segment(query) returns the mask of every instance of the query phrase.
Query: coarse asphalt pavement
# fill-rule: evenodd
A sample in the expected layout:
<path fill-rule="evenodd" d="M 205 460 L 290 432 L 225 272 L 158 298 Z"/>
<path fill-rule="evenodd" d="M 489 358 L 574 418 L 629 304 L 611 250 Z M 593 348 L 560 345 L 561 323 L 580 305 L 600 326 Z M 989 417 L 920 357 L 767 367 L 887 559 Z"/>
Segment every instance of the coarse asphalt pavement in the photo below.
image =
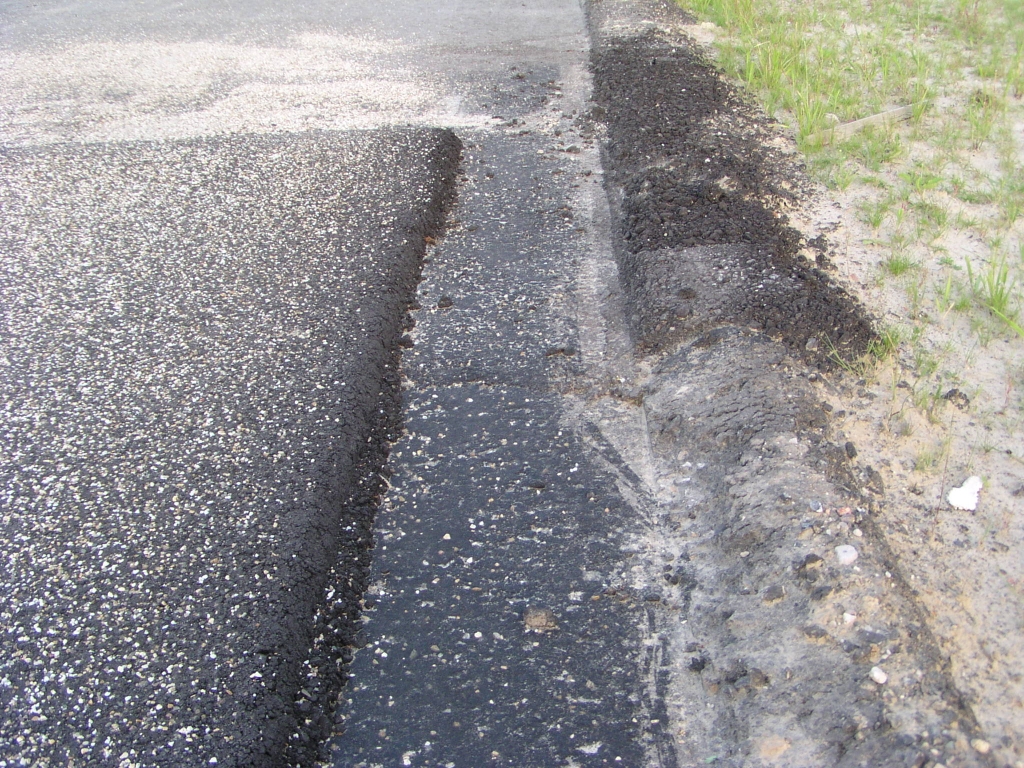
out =
<path fill-rule="evenodd" d="M 363 526 L 361 506 L 347 503 L 381 456 L 394 398 L 386 391 L 397 361 L 395 350 L 427 237 L 438 234 L 458 159 L 459 143 L 449 131 L 410 130 L 49 146 L 8 150 L 0 156 L 3 268 L 2 514 L 5 561 L 0 609 L 3 620 L 1 757 L 12 765 L 47 758 L 54 764 L 199 764 L 259 765 L 279 753 L 295 729 L 293 705 L 324 585 L 345 530 Z"/>

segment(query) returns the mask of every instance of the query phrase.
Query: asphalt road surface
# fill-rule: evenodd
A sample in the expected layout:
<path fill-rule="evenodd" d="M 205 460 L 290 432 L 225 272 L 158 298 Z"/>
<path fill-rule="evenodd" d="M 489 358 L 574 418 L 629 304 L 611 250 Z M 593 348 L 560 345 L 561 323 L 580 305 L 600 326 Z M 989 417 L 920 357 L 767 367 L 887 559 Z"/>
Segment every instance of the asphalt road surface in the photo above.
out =
<path fill-rule="evenodd" d="M 437 130 L 40 147 L 3 153 L 4 344 L 3 422 L 4 652 L 2 660 L 4 757 L 40 756 L 99 764 L 122 757 L 181 765 L 216 757 L 223 763 L 257 764 L 256 749 L 278 750 L 293 724 L 278 711 L 288 705 L 342 529 L 354 523 L 343 510 L 370 450 L 380 452 L 382 390 L 426 238 L 439 225 L 443 190 L 451 185 L 458 149 L 453 136 Z"/>

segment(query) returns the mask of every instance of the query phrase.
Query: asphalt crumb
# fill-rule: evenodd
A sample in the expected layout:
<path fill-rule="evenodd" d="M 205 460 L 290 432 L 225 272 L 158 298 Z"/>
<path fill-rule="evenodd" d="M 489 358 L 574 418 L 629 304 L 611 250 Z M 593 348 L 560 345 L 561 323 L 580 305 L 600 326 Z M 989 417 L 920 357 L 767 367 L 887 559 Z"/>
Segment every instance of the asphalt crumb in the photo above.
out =
<path fill-rule="evenodd" d="M 712 63 L 683 35 L 649 32 L 640 36 L 611 38 L 593 50 L 594 100 L 607 125 L 606 165 L 612 200 L 619 212 L 622 243 L 619 254 L 620 272 L 627 291 L 633 335 L 643 351 L 662 352 L 717 325 L 732 324 L 757 329 L 787 344 L 810 361 L 826 367 L 832 349 L 845 356 L 862 354 L 873 335 L 872 324 L 861 305 L 832 279 L 828 271 L 827 245 L 818 238 L 807 244 L 784 214 L 810 187 L 800 161 L 771 145 L 776 127 L 715 69 Z M 740 253 L 742 264 L 729 262 Z"/>

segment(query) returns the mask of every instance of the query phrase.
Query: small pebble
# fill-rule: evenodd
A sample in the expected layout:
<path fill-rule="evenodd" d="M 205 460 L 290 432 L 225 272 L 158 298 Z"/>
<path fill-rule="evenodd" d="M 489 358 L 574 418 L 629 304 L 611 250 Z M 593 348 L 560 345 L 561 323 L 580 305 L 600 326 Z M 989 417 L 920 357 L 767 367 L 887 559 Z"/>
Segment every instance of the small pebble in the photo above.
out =
<path fill-rule="evenodd" d="M 852 565 L 858 558 L 859 554 L 856 548 L 850 545 L 840 545 L 835 548 L 837 558 L 840 565 Z"/>
<path fill-rule="evenodd" d="M 540 633 L 548 632 L 557 628 L 557 621 L 553 611 L 546 607 L 528 606 L 524 612 L 523 621 L 528 631 L 532 631 Z"/>
<path fill-rule="evenodd" d="M 976 510 L 979 498 L 980 491 L 983 485 L 981 478 L 977 476 L 971 476 L 965 480 L 961 486 L 950 490 L 947 496 L 948 503 L 956 509 L 967 511 L 972 511 Z"/>
<path fill-rule="evenodd" d="M 985 740 L 979 738 L 971 740 L 971 745 L 974 749 L 974 750 L 980 754 L 985 755 L 989 754 L 991 747 L 989 743 Z"/>
<path fill-rule="evenodd" d="M 888 681 L 888 676 L 879 666 L 873 666 L 870 672 L 870 676 L 873 681 L 879 685 L 883 685 Z"/>

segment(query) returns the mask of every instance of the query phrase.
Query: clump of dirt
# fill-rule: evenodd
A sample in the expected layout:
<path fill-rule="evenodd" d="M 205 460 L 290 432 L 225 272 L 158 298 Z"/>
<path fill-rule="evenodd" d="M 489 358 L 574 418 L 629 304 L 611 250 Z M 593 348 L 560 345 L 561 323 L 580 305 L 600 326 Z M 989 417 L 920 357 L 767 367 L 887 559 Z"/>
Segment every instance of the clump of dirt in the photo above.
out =
<path fill-rule="evenodd" d="M 714 324 L 731 323 L 762 330 L 825 366 L 831 347 L 851 356 L 864 352 L 873 332 L 863 308 L 828 276 L 823 242 L 805 243 L 799 232 L 788 224 L 784 211 L 794 204 L 806 182 L 795 159 L 772 147 L 769 121 L 727 84 L 694 47 L 652 32 L 636 37 L 613 38 L 594 49 L 594 99 L 606 115 L 608 178 L 618 200 L 624 247 L 619 254 L 620 272 L 627 291 L 636 342 L 647 351 L 661 351 L 703 330 L 709 323 L 694 319 L 690 300 L 720 292 L 714 276 L 721 250 L 693 250 L 712 245 L 744 246 L 743 282 L 734 286 L 727 301 L 715 300 Z M 809 259 L 806 245 L 818 250 Z"/>

